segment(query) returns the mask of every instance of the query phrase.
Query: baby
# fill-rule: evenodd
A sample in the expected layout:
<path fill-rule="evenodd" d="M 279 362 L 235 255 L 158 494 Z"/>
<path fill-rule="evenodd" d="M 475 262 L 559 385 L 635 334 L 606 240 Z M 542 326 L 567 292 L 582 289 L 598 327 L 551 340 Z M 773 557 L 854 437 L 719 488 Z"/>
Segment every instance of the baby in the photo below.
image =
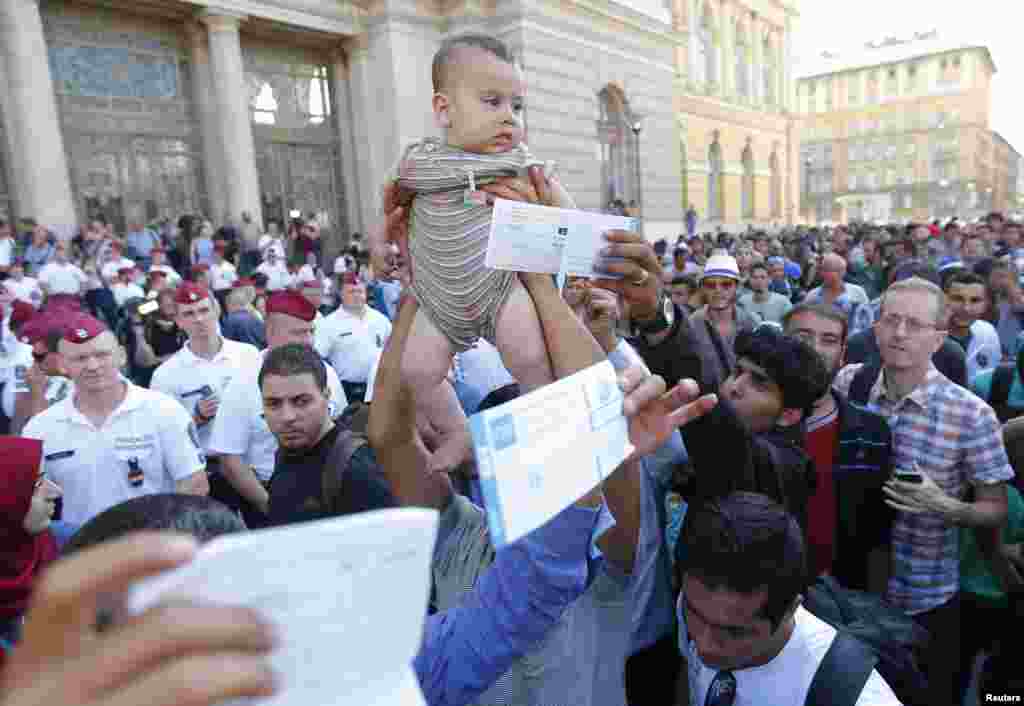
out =
<path fill-rule="evenodd" d="M 480 336 L 495 344 L 507 369 L 527 392 L 554 380 L 538 315 L 531 299 L 514 272 L 492 270 L 484 265 L 492 210 L 476 189 L 500 177 L 525 178 L 526 168 L 542 163 L 532 157 L 522 142 L 525 81 L 508 48 L 500 40 L 484 35 L 466 35 L 445 41 L 433 59 L 433 112 L 438 126 L 444 131 L 444 142 L 428 138 L 406 149 L 398 166 L 398 185 L 417 193 L 410 212 L 409 250 L 412 262 L 412 289 L 420 304 L 402 363 L 402 372 L 419 393 L 421 411 L 434 421 L 452 409 L 436 391 L 448 372 L 454 354 L 471 348 Z M 573 207 L 570 197 L 553 181 L 558 206 Z"/>

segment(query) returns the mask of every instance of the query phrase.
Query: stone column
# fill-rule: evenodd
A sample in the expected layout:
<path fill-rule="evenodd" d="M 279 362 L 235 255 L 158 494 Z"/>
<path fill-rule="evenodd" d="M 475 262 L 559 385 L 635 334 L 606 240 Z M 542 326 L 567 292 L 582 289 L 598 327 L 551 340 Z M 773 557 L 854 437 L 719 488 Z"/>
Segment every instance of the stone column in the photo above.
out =
<path fill-rule="evenodd" d="M 792 69 L 793 56 L 792 53 L 792 19 L 788 14 L 785 19 L 783 64 L 782 65 L 782 72 L 784 79 L 783 107 L 788 111 L 793 111 L 793 92 Z"/>
<path fill-rule="evenodd" d="M 7 82 L 0 94 L 9 142 L 12 149 L 12 174 L 17 185 L 14 192 L 18 194 L 17 210 L 20 217 L 31 217 L 51 227 L 63 237 L 70 237 L 77 221 L 66 156 L 48 59 L 47 47 L 37 0 L 3 0 L 0 5 L 0 50 L 5 53 Z"/>
<path fill-rule="evenodd" d="M 362 200 L 360 186 L 356 170 L 357 156 L 353 126 L 354 118 L 349 81 L 349 68 L 346 54 L 343 48 L 337 47 L 332 54 L 331 74 L 332 80 L 332 94 L 334 102 L 334 117 L 340 143 L 340 157 L 345 198 L 346 213 L 345 215 L 349 232 L 365 233 L 366 229 L 359 206 Z"/>
<path fill-rule="evenodd" d="M 262 224 L 262 211 L 249 106 L 239 34 L 240 16 L 209 12 L 201 15 L 201 19 L 208 29 L 210 75 L 221 142 L 227 200 L 228 221 L 237 223 L 243 211 L 248 211 L 256 222 Z"/>
<path fill-rule="evenodd" d="M 787 110 L 787 97 L 789 92 L 787 68 L 785 64 L 785 56 L 782 33 L 777 31 L 775 40 L 773 43 L 776 61 L 775 79 L 776 85 L 776 105 L 781 110 Z"/>
<path fill-rule="evenodd" d="M 750 73 L 751 77 L 751 102 L 755 105 L 762 105 L 764 97 L 762 72 L 763 68 L 763 45 L 761 33 L 761 23 L 756 12 L 752 12 L 750 21 L 751 61 Z"/>
<path fill-rule="evenodd" d="M 205 188 L 209 204 L 208 217 L 216 224 L 224 223 L 230 215 L 226 191 L 225 165 L 220 128 L 212 85 L 207 34 L 201 22 L 189 21 L 186 26 L 189 42 L 192 71 L 193 100 L 197 108 L 199 117 Z"/>

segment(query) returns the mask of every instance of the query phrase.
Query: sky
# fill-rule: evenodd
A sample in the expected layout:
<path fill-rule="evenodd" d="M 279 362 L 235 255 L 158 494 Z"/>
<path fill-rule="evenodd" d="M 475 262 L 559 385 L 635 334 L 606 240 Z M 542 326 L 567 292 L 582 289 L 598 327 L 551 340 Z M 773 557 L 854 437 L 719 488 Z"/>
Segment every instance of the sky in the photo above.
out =
<path fill-rule="evenodd" d="M 988 46 L 997 70 L 992 87 L 991 129 L 998 131 L 1019 153 L 1024 154 L 1024 4 L 1016 0 L 968 0 L 964 2 L 946 0 L 798 0 L 799 15 L 793 39 L 794 58 L 798 62 L 793 73 L 800 75 L 799 60 L 801 56 L 814 56 L 824 50 L 841 50 L 852 42 L 858 44 L 891 36 L 903 37 L 936 29 L 944 39 Z"/>

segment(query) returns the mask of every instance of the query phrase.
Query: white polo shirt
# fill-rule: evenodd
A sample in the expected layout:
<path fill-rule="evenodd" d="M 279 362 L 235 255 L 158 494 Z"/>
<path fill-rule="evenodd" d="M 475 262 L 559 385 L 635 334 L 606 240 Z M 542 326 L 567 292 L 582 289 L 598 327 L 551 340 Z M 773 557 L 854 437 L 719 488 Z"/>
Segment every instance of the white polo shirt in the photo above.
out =
<path fill-rule="evenodd" d="M 292 284 L 293 278 L 286 265 L 280 262 L 272 265 L 266 261 L 257 267 L 255 271 L 266 275 L 268 279 L 266 287 L 267 291 L 277 291 L 286 289 Z"/>
<path fill-rule="evenodd" d="M 36 308 L 40 307 L 43 296 L 36 278 L 27 276 L 23 276 L 21 280 L 17 281 L 12 278 L 6 280 L 2 283 L 6 288 L 15 298 L 31 304 Z"/>
<path fill-rule="evenodd" d="M 133 298 L 145 298 L 145 291 L 138 285 L 134 283 L 128 283 L 116 282 L 109 287 L 113 297 L 118 308 L 123 308 L 126 302 Z"/>
<path fill-rule="evenodd" d="M 26 379 L 26 372 L 33 366 L 32 347 L 19 341 L 13 337 L 9 337 L 0 342 L 0 382 L 3 386 L 0 402 L 4 414 L 10 419 L 14 416 L 16 396 L 19 393 L 28 393 L 30 389 Z"/>
<path fill-rule="evenodd" d="M 0 267 L 9 267 L 13 261 L 13 258 L 15 250 L 15 243 L 14 239 L 10 237 L 0 239 Z"/>
<path fill-rule="evenodd" d="M 114 259 L 110 260 L 103 265 L 101 270 L 101 274 L 104 280 L 108 282 L 113 282 L 117 277 L 119 270 L 125 268 L 135 268 L 135 261 L 122 257 L 119 259 Z"/>
<path fill-rule="evenodd" d="M 262 362 L 259 351 L 255 346 L 222 338 L 221 349 L 211 361 L 195 355 L 191 350 L 188 343 L 155 370 L 150 385 L 151 389 L 160 391 L 179 401 L 192 418 L 194 419 L 199 401 L 210 397 L 222 398 L 223 392 L 234 377 L 248 370 L 258 370 Z M 213 454 L 209 445 L 213 424 L 212 420 L 198 429 L 201 444 L 205 452 Z"/>
<path fill-rule="evenodd" d="M 64 263 L 50 262 L 41 269 L 37 277 L 39 283 L 46 288 L 48 294 L 53 295 L 57 294 L 77 296 L 81 294 L 88 281 L 88 277 L 82 270 L 72 263 Z"/>
<path fill-rule="evenodd" d="M 127 395 L 101 428 L 96 428 L 74 405 L 75 396 L 69 396 L 30 420 L 22 435 L 43 441 L 45 473 L 63 489 L 64 507 L 63 519 L 72 524 L 81 525 L 99 513 L 123 501 L 150 494 L 176 492 L 176 483 L 204 470 L 205 458 L 199 446 L 198 435 L 187 413 L 172 399 L 162 393 L 127 383 Z M 129 477 L 135 475 L 133 466 L 142 472 L 135 485 Z"/>
<path fill-rule="evenodd" d="M 252 466 L 257 477 L 262 481 L 268 481 L 272 477 L 278 442 L 264 420 L 262 395 L 257 381 L 266 351 L 260 351 L 258 363 L 235 376 L 223 391 L 216 417 L 210 425 L 212 429 L 208 446 L 210 453 L 221 455 L 227 454 L 240 456 L 245 464 Z M 347 405 L 347 399 L 336 372 L 328 364 L 326 368 L 331 400 L 329 413 L 334 417 L 341 413 Z"/>
<path fill-rule="evenodd" d="M 390 321 L 381 313 L 367 306 L 362 317 L 358 318 L 341 307 L 325 319 L 324 325 L 327 330 L 328 346 L 327 357 L 342 380 L 352 383 L 363 383 L 367 381 L 373 363 L 390 335 L 392 326 Z"/>
<path fill-rule="evenodd" d="M 210 265 L 210 280 L 211 288 L 215 291 L 220 291 L 229 289 L 238 278 L 235 266 L 228 261 L 224 261 L 219 264 L 215 263 Z"/>

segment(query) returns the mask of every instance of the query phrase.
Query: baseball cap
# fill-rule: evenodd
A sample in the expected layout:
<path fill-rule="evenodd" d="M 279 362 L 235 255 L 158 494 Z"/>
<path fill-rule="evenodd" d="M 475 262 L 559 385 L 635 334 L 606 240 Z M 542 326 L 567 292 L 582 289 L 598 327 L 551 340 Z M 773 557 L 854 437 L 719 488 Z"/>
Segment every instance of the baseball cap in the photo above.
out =
<path fill-rule="evenodd" d="M 702 277 L 702 280 L 709 277 L 723 277 L 733 279 L 738 281 L 740 278 L 738 266 L 736 260 L 732 256 L 724 254 L 714 254 L 706 261 Z"/>

